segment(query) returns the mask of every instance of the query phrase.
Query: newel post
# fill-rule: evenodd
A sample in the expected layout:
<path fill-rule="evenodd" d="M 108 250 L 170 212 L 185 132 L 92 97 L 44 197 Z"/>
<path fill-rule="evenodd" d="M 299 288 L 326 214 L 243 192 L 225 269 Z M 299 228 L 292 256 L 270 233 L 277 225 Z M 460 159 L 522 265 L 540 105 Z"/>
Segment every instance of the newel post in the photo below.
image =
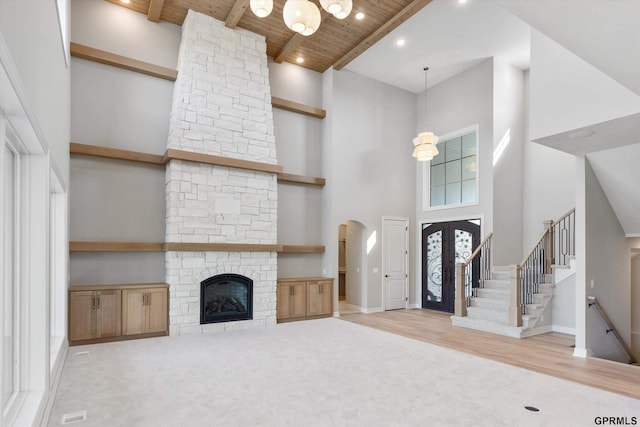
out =
<path fill-rule="evenodd" d="M 521 280 L 521 268 L 517 265 L 510 265 L 510 290 L 509 319 L 509 326 L 519 327 L 522 325 L 521 295 L 520 278 Z"/>
<path fill-rule="evenodd" d="M 544 250 L 545 250 L 545 259 L 544 274 L 551 274 L 552 270 L 551 266 L 555 263 L 554 244 L 554 233 L 553 220 L 545 220 L 543 223 L 547 233 Z"/>
<path fill-rule="evenodd" d="M 466 317 L 467 313 L 466 312 L 465 278 L 465 265 L 462 263 L 456 263 L 456 276 L 455 282 L 456 290 L 456 294 L 454 310 L 454 315 L 458 317 Z"/>

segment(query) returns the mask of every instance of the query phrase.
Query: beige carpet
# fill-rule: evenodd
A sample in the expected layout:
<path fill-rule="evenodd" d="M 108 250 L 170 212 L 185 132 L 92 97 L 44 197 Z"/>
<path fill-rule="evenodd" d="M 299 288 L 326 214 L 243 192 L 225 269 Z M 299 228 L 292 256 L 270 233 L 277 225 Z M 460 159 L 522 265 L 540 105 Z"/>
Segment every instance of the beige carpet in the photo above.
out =
<path fill-rule="evenodd" d="M 63 414 L 87 410 L 87 420 L 71 424 L 78 427 L 91 426 L 592 426 L 597 416 L 640 417 L 640 401 L 462 353 L 335 319 L 325 319 L 281 324 L 274 327 L 194 336 L 170 337 L 73 347 L 69 351 L 49 425 L 58 427 Z M 540 408 L 539 412 L 526 411 L 525 404 Z"/>

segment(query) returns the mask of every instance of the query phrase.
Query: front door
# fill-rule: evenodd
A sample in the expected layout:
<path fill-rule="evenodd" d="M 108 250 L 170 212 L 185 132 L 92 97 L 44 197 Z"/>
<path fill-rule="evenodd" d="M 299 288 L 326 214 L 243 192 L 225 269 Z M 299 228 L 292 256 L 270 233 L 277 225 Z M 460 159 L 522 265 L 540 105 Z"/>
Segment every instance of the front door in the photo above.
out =
<path fill-rule="evenodd" d="M 455 264 L 466 261 L 480 242 L 480 227 L 478 219 L 473 221 L 458 221 L 442 223 L 424 224 L 422 235 L 422 307 L 453 313 L 455 298 Z"/>

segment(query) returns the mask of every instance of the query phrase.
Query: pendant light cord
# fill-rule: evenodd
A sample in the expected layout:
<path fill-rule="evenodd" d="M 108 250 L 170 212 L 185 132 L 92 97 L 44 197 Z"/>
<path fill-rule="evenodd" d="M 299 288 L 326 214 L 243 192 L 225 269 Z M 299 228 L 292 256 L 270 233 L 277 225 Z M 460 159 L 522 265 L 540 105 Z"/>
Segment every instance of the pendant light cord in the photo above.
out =
<path fill-rule="evenodd" d="M 427 86 L 428 88 L 427 81 L 427 76 L 429 68 L 430 67 L 424 67 L 423 69 L 425 73 L 425 95 L 424 99 L 425 105 L 424 104 L 425 117 L 424 115 L 425 123 L 425 129 L 427 126 L 427 122 L 426 124 L 427 116 Z"/>

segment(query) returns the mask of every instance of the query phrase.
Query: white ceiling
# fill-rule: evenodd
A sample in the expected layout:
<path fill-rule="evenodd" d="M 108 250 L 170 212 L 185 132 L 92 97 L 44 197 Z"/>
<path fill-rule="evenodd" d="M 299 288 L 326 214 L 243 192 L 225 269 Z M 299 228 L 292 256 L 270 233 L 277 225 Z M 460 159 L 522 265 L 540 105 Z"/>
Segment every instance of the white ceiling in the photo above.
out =
<path fill-rule="evenodd" d="M 486 58 L 493 57 L 523 69 L 528 69 L 530 48 L 530 27 L 514 15 L 496 4 L 495 0 L 469 0 L 464 5 L 455 0 L 433 0 L 432 2 L 349 64 L 346 69 L 415 93 L 424 91 L 424 67 L 429 66 L 428 83 L 432 86 L 479 63 Z M 407 42 L 401 47 L 396 46 L 396 42 L 401 37 Z"/>

